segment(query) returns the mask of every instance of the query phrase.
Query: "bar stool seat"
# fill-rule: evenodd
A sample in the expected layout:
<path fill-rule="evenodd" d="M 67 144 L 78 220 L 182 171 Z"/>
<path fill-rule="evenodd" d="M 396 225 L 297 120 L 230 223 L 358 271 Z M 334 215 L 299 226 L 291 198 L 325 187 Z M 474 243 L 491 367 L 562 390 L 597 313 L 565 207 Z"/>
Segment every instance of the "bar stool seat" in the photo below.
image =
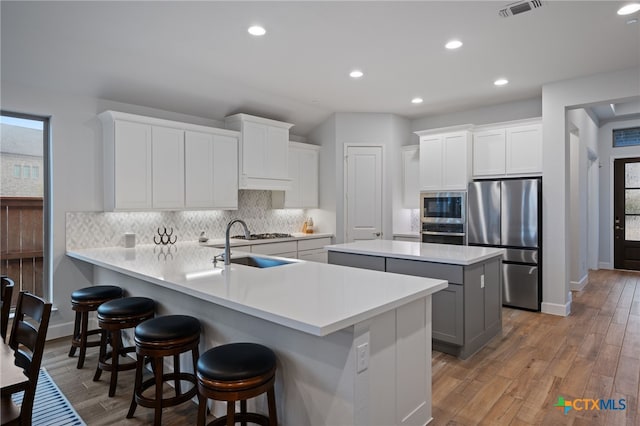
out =
<path fill-rule="evenodd" d="M 227 415 L 210 422 L 208 426 L 225 425 L 231 426 L 238 422 L 249 422 L 262 425 L 277 426 L 277 419 L 274 386 L 276 367 L 276 357 L 274 352 L 265 346 L 253 343 L 233 343 L 219 346 L 206 351 L 199 359 L 197 365 L 197 372 L 199 399 L 198 425 L 204 426 L 206 418 L 206 407 L 207 399 L 227 401 Z M 256 413 L 247 413 L 246 400 L 267 392 L 268 407 L 269 417 Z M 235 413 L 235 401 L 241 401 L 241 413 Z"/>
<path fill-rule="evenodd" d="M 126 297 L 124 298 L 111 300 L 100 305 L 97 310 L 99 326 L 102 330 L 99 361 L 93 380 L 98 381 L 103 371 L 110 371 L 111 375 L 109 391 L 109 397 L 114 396 L 117 383 L 118 372 L 136 368 L 136 361 L 123 363 L 119 362 L 120 355 L 135 352 L 135 346 L 123 347 L 121 336 L 122 330 L 135 327 L 144 321 L 154 317 L 155 307 L 154 300 L 144 297 Z M 108 343 L 112 347 L 111 353 L 107 349 Z"/>
<path fill-rule="evenodd" d="M 154 408 L 154 425 L 161 425 L 162 408 L 178 405 L 191 399 L 197 394 L 197 381 L 194 373 L 182 372 L 180 368 L 180 354 L 191 350 L 194 369 L 199 356 L 198 345 L 200 340 L 201 326 L 199 321 L 194 317 L 183 315 L 167 315 L 148 320 L 138 325 L 135 330 L 135 338 L 137 359 L 136 374 L 133 396 L 127 418 L 132 418 L 134 414 L 138 404 L 145 407 Z M 173 397 L 163 398 L 163 382 L 174 380 L 175 393 Z M 155 377 L 143 381 L 143 368 L 146 360 L 151 360 Z M 172 373 L 163 373 L 163 360 L 164 356 L 173 356 L 174 367 Z M 155 386 L 154 397 L 143 396 L 144 391 Z M 192 386 L 186 391 L 182 392 L 181 381 L 191 382 Z"/>
<path fill-rule="evenodd" d="M 100 346 L 100 340 L 92 341 L 88 340 L 89 336 L 101 334 L 101 329 L 88 330 L 88 324 L 89 312 L 96 311 L 101 304 L 110 300 L 122 298 L 124 294 L 123 289 L 117 286 L 109 285 L 100 285 L 83 288 L 76 290 L 71 293 L 71 299 L 72 309 L 76 312 L 71 347 L 68 356 L 73 357 L 79 347 L 80 351 L 77 364 L 78 369 L 83 368 L 87 347 Z"/>

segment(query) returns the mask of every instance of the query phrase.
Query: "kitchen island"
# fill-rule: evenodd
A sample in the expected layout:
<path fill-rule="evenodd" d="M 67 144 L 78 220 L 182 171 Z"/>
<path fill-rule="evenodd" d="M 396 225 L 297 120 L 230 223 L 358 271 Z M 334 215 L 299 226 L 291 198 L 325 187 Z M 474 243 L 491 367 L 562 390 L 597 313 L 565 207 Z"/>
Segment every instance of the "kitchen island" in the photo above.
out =
<path fill-rule="evenodd" d="M 449 287 L 433 295 L 432 308 L 432 336 L 434 349 L 465 359 L 479 350 L 502 330 L 502 267 L 501 262 L 504 250 L 494 248 L 382 240 L 368 240 L 327 246 L 329 263 L 409 275 L 445 279 L 449 281 Z"/>
<path fill-rule="evenodd" d="M 447 287 L 446 280 L 420 278 L 289 259 L 260 256 L 255 257 L 285 263 L 269 268 L 259 268 L 238 264 L 214 267 L 211 260 L 220 250 L 191 243 L 179 243 L 170 247 L 146 246 L 69 250 L 67 256 L 92 265 L 94 284 L 115 284 L 125 288 L 128 294 L 153 298 L 157 303 L 157 314 L 187 314 L 199 318 L 203 326 L 200 352 L 219 344 L 242 341 L 261 343 L 273 349 L 277 355 L 276 397 L 279 418 L 282 425 L 423 425 L 431 421 L 431 294 Z M 257 397 L 253 408 L 266 413 L 266 400 Z M 213 413 L 224 414 L 223 406 L 216 404 Z M 232 258 L 247 256 L 236 249 Z"/>

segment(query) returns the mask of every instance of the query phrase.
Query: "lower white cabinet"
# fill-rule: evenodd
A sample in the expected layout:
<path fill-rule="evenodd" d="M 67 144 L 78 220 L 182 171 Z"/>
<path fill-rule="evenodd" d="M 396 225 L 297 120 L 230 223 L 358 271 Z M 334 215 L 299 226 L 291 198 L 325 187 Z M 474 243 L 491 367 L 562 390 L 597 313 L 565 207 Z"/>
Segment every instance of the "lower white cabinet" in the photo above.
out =
<path fill-rule="evenodd" d="M 291 180 L 291 184 L 290 189 L 283 191 L 272 191 L 272 208 L 318 208 L 319 180 L 319 153 L 320 147 L 315 145 L 301 143 L 289 141 L 288 164 L 288 176 Z"/>
<path fill-rule="evenodd" d="M 326 250 L 324 247 L 331 244 L 331 237 L 323 237 L 321 238 L 302 239 L 298 240 L 298 259 L 323 263 L 328 263 L 328 255 Z"/>
<path fill-rule="evenodd" d="M 279 256 L 297 258 L 297 241 L 285 241 L 281 242 L 258 244 L 251 245 L 251 252 L 259 254 Z"/>

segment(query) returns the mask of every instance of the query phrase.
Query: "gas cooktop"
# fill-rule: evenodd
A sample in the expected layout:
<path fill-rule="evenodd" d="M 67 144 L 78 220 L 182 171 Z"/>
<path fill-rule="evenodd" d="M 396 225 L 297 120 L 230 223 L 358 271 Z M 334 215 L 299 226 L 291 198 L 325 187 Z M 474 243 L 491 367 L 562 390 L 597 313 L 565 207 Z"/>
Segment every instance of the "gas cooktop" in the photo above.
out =
<path fill-rule="evenodd" d="M 289 238 L 293 236 L 291 234 L 281 233 L 262 233 L 260 234 L 250 234 L 250 236 L 249 240 L 269 239 L 284 238 Z M 234 235 L 236 236 L 232 236 L 229 238 L 236 239 L 246 239 L 245 235 Z"/>

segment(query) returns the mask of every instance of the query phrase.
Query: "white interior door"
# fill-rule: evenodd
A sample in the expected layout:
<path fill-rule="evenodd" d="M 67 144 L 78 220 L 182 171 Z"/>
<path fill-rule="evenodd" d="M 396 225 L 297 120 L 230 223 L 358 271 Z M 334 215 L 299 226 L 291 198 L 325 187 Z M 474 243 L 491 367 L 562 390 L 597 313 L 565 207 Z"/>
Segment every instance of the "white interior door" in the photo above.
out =
<path fill-rule="evenodd" d="M 346 242 L 351 242 L 359 240 L 368 240 L 382 237 L 382 146 L 348 146 L 345 175 L 346 187 L 346 196 L 347 221 L 345 225 L 346 233 Z"/>

